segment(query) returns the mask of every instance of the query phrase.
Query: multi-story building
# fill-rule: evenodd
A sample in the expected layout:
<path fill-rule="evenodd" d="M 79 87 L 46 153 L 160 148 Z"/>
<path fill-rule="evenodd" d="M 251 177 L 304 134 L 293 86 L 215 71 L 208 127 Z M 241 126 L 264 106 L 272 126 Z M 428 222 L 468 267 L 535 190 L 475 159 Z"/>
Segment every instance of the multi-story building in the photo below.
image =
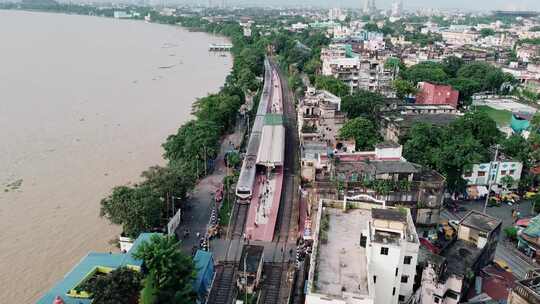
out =
<path fill-rule="evenodd" d="M 394 304 L 407 302 L 413 296 L 413 284 L 419 247 L 419 242 L 410 212 L 406 209 L 389 208 L 379 203 L 321 200 L 315 222 L 315 235 L 307 287 L 306 304 L 325 304 L 371 304 Z"/>
<path fill-rule="evenodd" d="M 390 141 L 399 142 L 409 131 L 413 125 L 420 122 L 438 126 L 445 126 L 457 119 L 460 114 L 455 107 L 448 105 L 424 105 L 420 104 L 406 105 L 401 104 L 395 105 L 389 105 L 382 115 L 381 120 L 382 123 L 381 134 L 385 140 Z"/>
<path fill-rule="evenodd" d="M 499 192 L 503 188 L 516 189 L 520 180 L 523 166 L 522 162 L 513 160 L 505 157 L 504 155 L 499 155 L 498 160 L 487 163 L 474 164 L 471 170 L 464 173 L 463 177 L 469 186 L 477 186 L 488 187 L 492 184 L 492 190 Z M 511 184 L 505 184 L 509 179 L 510 177 L 512 182 Z"/>
<path fill-rule="evenodd" d="M 511 291 L 509 295 L 507 303 L 510 304 L 540 304 L 540 269 L 535 269 L 528 272 L 525 279 L 516 281 L 514 287 Z"/>
<path fill-rule="evenodd" d="M 395 71 L 385 68 L 384 61 L 373 58 L 361 57 L 357 54 L 352 53 L 352 46 L 344 44 L 333 44 L 321 51 L 322 70 L 322 74 L 326 76 L 332 76 L 346 83 L 350 87 L 351 92 L 360 89 L 378 92 L 388 97 L 395 97 L 395 93 L 392 87 L 392 82 L 395 76 Z"/>
<path fill-rule="evenodd" d="M 422 273 L 416 300 L 417 304 L 456 304 L 464 301 L 468 290 L 473 283 L 477 273 L 484 267 L 493 261 L 501 229 L 501 220 L 477 211 L 470 211 L 459 223 L 457 230 L 457 239 L 446 246 L 439 255 L 423 250 L 419 256 L 419 263 Z"/>
<path fill-rule="evenodd" d="M 316 141 L 325 143 L 330 146 L 334 146 L 340 129 L 346 121 L 346 114 L 340 111 L 341 107 L 341 99 L 338 97 L 326 91 L 313 88 L 308 88 L 303 99 L 300 102 L 298 108 L 298 125 L 301 143 Z"/>
<path fill-rule="evenodd" d="M 443 39 L 447 44 L 460 46 L 465 45 L 473 44 L 479 36 L 479 33 L 475 31 L 471 31 L 467 29 L 463 30 L 457 29 L 449 29 L 441 31 Z"/>
<path fill-rule="evenodd" d="M 445 180 L 439 173 L 416 164 L 409 162 L 402 157 L 402 147 L 396 143 L 386 142 L 377 145 L 373 151 L 347 153 L 336 150 L 331 153 L 318 154 L 314 176 L 309 176 L 319 190 L 321 197 L 348 197 L 353 200 L 364 195 L 368 195 L 385 202 L 390 206 L 399 205 L 408 207 L 411 211 L 414 221 L 421 225 L 432 225 L 438 223 L 442 204 Z M 336 188 L 338 182 L 341 186 Z"/>

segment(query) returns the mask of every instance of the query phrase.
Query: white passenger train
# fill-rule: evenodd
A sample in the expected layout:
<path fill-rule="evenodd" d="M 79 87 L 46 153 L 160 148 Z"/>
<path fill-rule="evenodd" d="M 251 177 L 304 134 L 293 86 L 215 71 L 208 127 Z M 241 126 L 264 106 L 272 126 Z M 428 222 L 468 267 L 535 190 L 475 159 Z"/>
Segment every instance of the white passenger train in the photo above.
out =
<path fill-rule="evenodd" d="M 257 157 L 261 143 L 263 129 L 266 114 L 273 113 L 278 113 L 282 114 L 282 106 L 281 85 L 278 74 L 267 59 L 265 59 L 265 72 L 263 89 L 247 147 L 246 153 L 237 185 L 236 190 L 237 201 L 240 203 L 249 203 L 253 192 L 257 170 Z"/>

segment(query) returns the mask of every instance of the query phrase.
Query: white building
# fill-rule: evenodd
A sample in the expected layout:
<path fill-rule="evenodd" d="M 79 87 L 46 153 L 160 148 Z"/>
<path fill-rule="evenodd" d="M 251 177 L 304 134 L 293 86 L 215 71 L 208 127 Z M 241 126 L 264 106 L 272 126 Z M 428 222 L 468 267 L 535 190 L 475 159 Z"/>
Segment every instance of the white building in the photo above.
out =
<path fill-rule="evenodd" d="M 328 16 L 329 20 L 334 20 L 343 21 L 345 20 L 347 16 L 343 11 L 342 9 L 338 8 L 331 8 L 330 10 L 329 8 Z"/>
<path fill-rule="evenodd" d="M 320 201 L 316 222 L 316 231 L 307 288 L 306 304 L 371 304 L 392 304 L 403 303 L 411 298 L 419 248 L 418 238 L 409 209 L 384 208 L 384 202 L 366 196 L 361 198 L 353 198 L 357 201 Z"/>
<path fill-rule="evenodd" d="M 523 166 L 521 162 L 510 160 L 499 160 L 491 163 L 491 172 L 490 169 L 490 163 L 474 164 L 471 171 L 465 173 L 463 176 L 469 186 L 488 186 L 488 184 L 493 184 L 493 190 L 497 190 L 499 187 L 503 187 L 503 178 L 510 177 L 514 180 L 514 184 L 510 186 L 510 190 L 516 188 L 521 177 L 522 169 Z"/>
<path fill-rule="evenodd" d="M 362 58 L 356 54 L 352 53 L 350 46 L 343 44 L 331 44 L 328 48 L 324 48 L 321 52 L 322 70 L 322 74 L 326 76 L 332 76 L 342 81 L 350 87 L 351 91 L 362 89 L 380 93 L 388 97 L 395 97 L 395 91 L 393 90 L 392 83 L 394 79 L 394 71 L 384 68 L 384 61 L 373 58 Z"/>

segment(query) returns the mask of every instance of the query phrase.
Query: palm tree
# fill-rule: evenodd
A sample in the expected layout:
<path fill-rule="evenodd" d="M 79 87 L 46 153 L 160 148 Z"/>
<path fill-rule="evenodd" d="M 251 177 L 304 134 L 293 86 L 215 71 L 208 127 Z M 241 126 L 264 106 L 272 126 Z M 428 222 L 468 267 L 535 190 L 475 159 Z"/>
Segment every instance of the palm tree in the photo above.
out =
<path fill-rule="evenodd" d="M 195 303 L 196 294 L 193 290 L 192 284 L 195 278 L 195 267 L 191 257 L 181 252 L 180 247 L 180 243 L 172 236 L 167 236 L 155 235 L 151 237 L 150 242 L 144 242 L 137 250 L 133 257 L 144 260 L 144 265 L 148 271 L 148 275 L 146 284 L 152 284 L 155 291 L 155 303 L 168 303 L 187 304 Z"/>

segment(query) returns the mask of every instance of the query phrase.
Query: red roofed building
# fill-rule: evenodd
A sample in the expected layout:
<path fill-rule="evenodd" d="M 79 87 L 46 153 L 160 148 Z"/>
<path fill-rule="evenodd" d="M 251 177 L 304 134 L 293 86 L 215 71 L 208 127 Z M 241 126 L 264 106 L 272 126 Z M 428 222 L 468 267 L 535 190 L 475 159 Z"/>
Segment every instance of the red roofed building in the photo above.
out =
<path fill-rule="evenodd" d="M 432 84 L 428 82 L 419 82 L 418 85 L 419 92 L 416 97 L 416 104 L 445 104 L 453 106 L 455 108 L 457 108 L 459 92 L 448 85 L 440 85 Z"/>

